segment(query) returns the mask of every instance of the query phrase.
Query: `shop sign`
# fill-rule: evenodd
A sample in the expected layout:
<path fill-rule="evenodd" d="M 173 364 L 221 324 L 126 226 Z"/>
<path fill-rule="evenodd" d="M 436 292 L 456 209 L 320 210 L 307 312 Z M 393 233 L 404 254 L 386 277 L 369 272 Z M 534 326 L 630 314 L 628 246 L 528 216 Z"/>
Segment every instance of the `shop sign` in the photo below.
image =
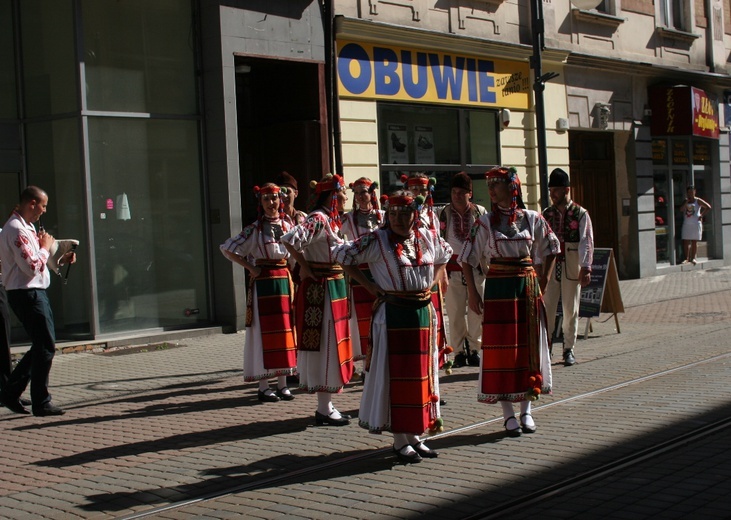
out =
<path fill-rule="evenodd" d="M 652 115 L 651 132 L 653 136 L 670 135 L 697 136 L 719 139 L 719 129 L 718 101 L 702 90 L 694 87 L 684 86 L 674 87 L 654 87 L 649 90 L 649 98 Z"/>
<path fill-rule="evenodd" d="M 487 59 L 441 52 L 401 48 L 395 46 L 348 42 L 338 42 L 338 59 L 337 64 L 339 88 L 339 96 L 401 101 L 450 104 L 500 108 L 512 108 L 525 110 L 529 108 L 531 85 L 529 64 L 515 61 Z"/>

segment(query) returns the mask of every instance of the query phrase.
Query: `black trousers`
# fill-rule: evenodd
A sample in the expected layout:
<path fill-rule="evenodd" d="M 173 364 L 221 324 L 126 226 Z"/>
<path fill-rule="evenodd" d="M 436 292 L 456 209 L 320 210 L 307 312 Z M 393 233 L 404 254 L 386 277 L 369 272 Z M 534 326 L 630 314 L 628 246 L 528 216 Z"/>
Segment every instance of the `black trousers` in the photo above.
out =
<path fill-rule="evenodd" d="M 53 314 L 45 289 L 19 289 L 7 291 L 10 306 L 31 339 L 32 343 L 30 350 L 26 353 L 12 372 L 7 384 L 3 390 L 3 396 L 11 400 L 19 398 L 26 388 L 30 380 L 31 388 L 31 397 L 33 408 L 42 408 L 44 404 L 51 401 L 51 396 L 48 390 L 48 380 L 53 358 L 55 354 L 55 334 Z"/>
<path fill-rule="evenodd" d="M 0 390 L 4 389 L 10 376 L 12 364 L 11 363 L 10 340 L 11 332 L 10 313 L 7 294 L 4 288 L 0 284 Z"/>

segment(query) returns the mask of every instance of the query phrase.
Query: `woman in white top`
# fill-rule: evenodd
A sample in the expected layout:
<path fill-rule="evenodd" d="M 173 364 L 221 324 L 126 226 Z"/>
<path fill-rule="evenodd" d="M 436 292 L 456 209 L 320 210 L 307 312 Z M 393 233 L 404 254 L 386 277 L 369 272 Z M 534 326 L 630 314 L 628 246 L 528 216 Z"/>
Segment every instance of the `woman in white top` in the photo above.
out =
<path fill-rule="evenodd" d="M 493 205 L 492 211 L 480 217 L 473 226 L 470 241 L 466 242 L 460 257 L 468 290 L 469 306 L 474 312 L 483 313 L 482 351 L 479 381 L 478 401 L 486 403 L 501 403 L 504 417 L 504 426 L 509 436 L 518 436 L 522 433 L 533 433 L 536 429 L 531 413 L 531 401 L 537 399 L 540 393 L 551 393 L 552 381 L 546 316 L 542 294 L 555 263 L 555 257 L 560 251 L 559 241 L 540 213 L 523 208 L 519 180 L 515 168 L 498 167 L 486 172 L 489 192 Z M 478 294 L 473 277 L 473 268 L 488 264 L 484 295 Z M 520 402 L 520 421 L 516 420 L 513 402 Z"/>
<path fill-rule="evenodd" d="M 426 446 L 418 437 L 426 431 L 439 431 L 441 424 L 439 404 L 438 355 L 435 335 L 437 323 L 430 291 L 436 277 L 442 273 L 451 254 L 451 248 L 441 237 L 428 232 L 418 224 L 418 211 L 423 202 L 422 198 L 415 199 L 410 192 L 398 192 L 389 197 L 386 226 L 340 248 L 337 256 L 350 276 L 356 279 L 378 299 L 373 315 L 371 332 L 372 346 L 366 359 L 366 374 L 359 416 L 359 425 L 374 433 L 390 430 L 394 435 L 394 450 L 400 461 L 407 463 L 419 462 L 424 458 L 435 458 L 438 454 Z M 366 278 L 358 266 L 365 262 L 370 268 L 374 280 Z"/>
<path fill-rule="evenodd" d="M 378 200 L 376 194 L 378 183 L 362 176 L 349 186 L 353 192 L 354 202 L 353 210 L 343 215 L 342 234 L 350 241 L 356 240 L 380 227 L 384 219 L 384 212 L 379 209 Z M 350 322 L 354 360 L 359 360 L 365 357 L 368 346 L 370 328 L 371 310 L 375 297 L 366 290 L 358 281 L 351 277 L 349 281 L 350 288 L 351 316 Z M 358 266 L 369 281 L 372 279 L 368 265 Z"/>
<path fill-rule="evenodd" d="M 354 368 L 348 316 L 348 293 L 342 268 L 335 260 L 335 250 L 345 242 L 340 235 L 341 220 L 340 216 L 347 198 L 342 178 L 338 175 L 327 174 L 320 182 L 311 182 L 316 197 L 314 208 L 303 222 L 282 237 L 282 242 L 292 257 L 300 266 L 300 283 L 295 304 L 297 336 L 299 387 L 309 392 L 318 394 L 318 407 L 315 413 L 316 425 L 343 426 L 349 424 L 350 416 L 344 415 L 334 408 L 331 399 L 333 393 L 340 393 L 352 377 Z"/>
<path fill-rule="evenodd" d="M 702 218 L 711 208 L 710 204 L 696 196 L 696 191 L 693 185 L 687 186 L 687 198 L 678 210 L 684 215 L 681 235 L 684 247 L 685 259 L 682 263 L 689 263 L 696 264 L 697 242 L 702 239 Z"/>
<path fill-rule="evenodd" d="M 254 190 L 259 203 L 259 218 L 220 246 L 223 255 L 229 260 L 246 268 L 250 274 L 247 295 L 246 333 L 244 351 L 244 380 L 248 382 L 259 381 L 258 399 L 264 402 L 295 399 L 286 385 L 286 376 L 294 373 L 296 365 L 293 304 L 294 290 L 287 260 L 290 255 L 279 240 L 292 226 L 286 221 L 282 212 L 281 188 L 269 182 L 261 188 L 257 186 Z M 273 391 L 269 386 L 269 378 L 278 378 L 277 390 Z"/>

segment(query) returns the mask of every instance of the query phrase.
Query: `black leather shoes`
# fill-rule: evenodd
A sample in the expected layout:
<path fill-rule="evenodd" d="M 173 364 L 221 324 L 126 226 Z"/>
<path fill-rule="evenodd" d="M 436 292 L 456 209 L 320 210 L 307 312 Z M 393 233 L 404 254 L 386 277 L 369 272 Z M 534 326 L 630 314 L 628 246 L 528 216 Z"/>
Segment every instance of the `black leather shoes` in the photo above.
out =
<path fill-rule="evenodd" d="M 45 404 L 39 408 L 33 408 L 33 415 L 41 417 L 44 416 L 59 416 L 65 414 L 65 412 L 61 407 L 56 406 L 49 402 Z"/>
<path fill-rule="evenodd" d="M 521 429 L 516 418 L 513 416 L 510 417 L 504 421 L 504 426 L 506 430 L 507 435 L 510 437 L 520 437 L 521 435 Z M 508 422 L 512 420 L 516 422 L 515 423 L 519 426 L 513 429 L 508 429 Z"/>
<path fill-rule="evenodd" d="M 410 447 L 408 444 L 400 449 L 392 448 L 397 457 L 400 462 L 407 464 L 414 463 L 418 463 L 423 460 L 420 454 L 416 450 L 412 449 L 408 450 Z"/>
<path fill-rule="evenodd" d="M 520 415 L 521 423 L 520 421 L 522 432 L 526 434 L 530 434 L 534 433 L 537 429 L 535 425 L 529 427 L 524 423 L 523 419 L 526 415 L 531 417 L 533 416 L 529 413 L 524 413 Z"/>
<path fill-rule="evenodd" d="M 258 397 L 259 401 L 264 402 L 277 402 L 281 399 L 270 390 L 263 391 L 259 389 L 258 393 Z"/>
<path fill-rule="evenodd" d="M 341 418 L 336 419 L 332 417 L 333 412 L 329 415 L 325 415 L 320 413 L 316 411 L 315 416 L 315 421 L 318 426 L 328 425 L 333 426 L 344 426 L 350 424 L 350 420 L 344 416 L 341 416 Z"/>
<path fill-rule="evenodd" d="M 29 414 L 30 412 L 25 407 L 22 403 L 20 399 L 13 399 L 2 396 L 0 398 L 0 402 L 10 410 L 16 413 L 21 414 Z"/>
<path fill-rule="evenodd" d="M 32 402 L 30 399 L 22 398 L 22 396 L 19 400 L 20 404 L 27 407 L 27 406 L 31 406 Z"/>
<path fill-rule="evenodd" d="M 563 352 L 563 356 L 564 366 L 571 366 L 577 363 L 574 355 L 573 350 L 566 350 Z"/>
<path fill-rule="evenodd" d="M 421 440 L 418 444 L 411 445 L 418 455 L 423 458 L 438 458 L 439 452 L 428 448 Z"/>
<path fill-rule="evenodd" d="M 280 399 L 286 401 L 290 401 L 294 399 L 295 397 L 291 393 L 288 388 L 289 387 L 285 387 L 281 388 L 276 389 L 276 396 Z M 285 392 L 286 389 L 286 394 Z"/>

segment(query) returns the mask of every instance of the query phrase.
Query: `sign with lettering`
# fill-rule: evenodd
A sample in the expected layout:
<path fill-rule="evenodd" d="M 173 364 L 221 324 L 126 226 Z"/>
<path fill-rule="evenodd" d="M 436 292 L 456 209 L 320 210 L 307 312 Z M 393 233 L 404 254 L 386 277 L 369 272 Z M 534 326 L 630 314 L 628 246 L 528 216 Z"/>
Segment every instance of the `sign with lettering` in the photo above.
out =
<path fill-rule="evenodd" d="M 652 112 L 651 132 L 652 136 L 690 135 L 718 139 L 720 132 L 719 126 L 718 101 L 703 90 L 688 86 L 677 86 L 673 87 L 651 87 L 648 92 L 650 105 Z"/>
<path fill-rule="evenodd" d="M 441 52 L 401 48 L 387 44 L 376 44 L 348 42 L 338 42 L 338 55 L 337 66 L 340 97 L 362 97 L 374 99 L 520 109 L 527 110 L 530 105 L 531 82 L 528 63 L 484 58 Z"/>

